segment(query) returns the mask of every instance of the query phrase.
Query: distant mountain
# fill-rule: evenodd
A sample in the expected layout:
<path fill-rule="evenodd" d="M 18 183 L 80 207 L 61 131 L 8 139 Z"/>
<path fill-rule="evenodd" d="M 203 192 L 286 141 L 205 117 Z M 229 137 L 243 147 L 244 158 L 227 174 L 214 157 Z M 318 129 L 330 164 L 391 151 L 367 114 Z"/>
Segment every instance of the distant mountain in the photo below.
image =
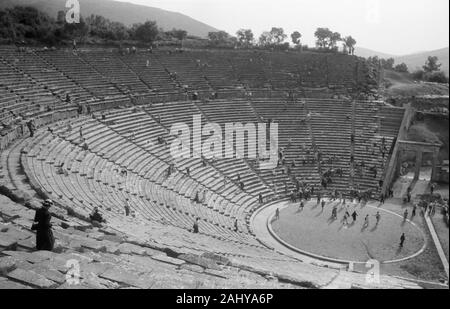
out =
<path fill-rule="evenodd" d="M 385 59 L 393 57 L 395 57 L 395 56 L 390 54 L 384 53 L 361 47 L 356 47 L 355 50 L 355 55 L 366 58 L 371 57 L 378 56 L 379 58 L 383 58 Z"/>
<path fill-rule="evenodd" d="M 414 71 L 421 68 L 425 63 L 429 55 L 430 56 L 438 56 L 439 61 L 442 65 L 441 69 L 449 76 L 449 47 L 437 50 L 420 52 L 408 55 L 401 56 L 397 56 L 375 51 L 365 48 L 357 47 L 355 50 L 355 54 L 361 57 L 365 57 L 366 58 L 372 56 L 377 56 L 381 58 L 395 58 L 395 64 L 399 64 L 403 62 L 408 66 L 410 72 Z"/>
<path fill-rule="evenodd" d="M 186 30 L 191 35 L 202 37 L 207 37 L 208 32 L 217 31 L 215 28 L 180 13 L 168 11 L 152 7 L 108 0 L 80 0 L 81 16 L 88 16 L 92 14 L 101 15 L 113 21 L 121 22 L 127 25 L 131 25 L 135 23 L 144 22 L 148 20 L 153 20 L 157 22 L 158 26 L 166 30 L 171 30 L 174 28 Z M 9 7 L 20 5 L 25 6 L 33 6 L 53 17 L 56 18 L 58 11 L 65 10 L 65 0 L 0 0 L 0 8 Z"/>
<path fill-rule="evenodd" d="M 412 72 L 416 70 L 421 68 L 425 63 L 429 55 L 430 56 L 437 56 L 439 60 L 438 62 L 442 64 L 441 70 L 443 70 L 449 76 L 449 47 L 441 49 L 432 51 L 424 52 L 408 55 L 397 57 L 394 58 L 396 63 L 401 63 L 403 62 L 407 64 L 410 71 Z"/>

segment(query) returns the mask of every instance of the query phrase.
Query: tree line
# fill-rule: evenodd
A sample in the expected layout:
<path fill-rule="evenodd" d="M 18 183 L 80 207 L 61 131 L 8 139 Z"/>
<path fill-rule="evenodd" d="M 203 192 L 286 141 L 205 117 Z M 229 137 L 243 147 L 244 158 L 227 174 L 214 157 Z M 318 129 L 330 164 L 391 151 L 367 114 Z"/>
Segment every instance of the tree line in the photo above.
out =
<path fill-rule="evenodd" d="M 414 71 L 415 72 L 410 72 L 408 67 L 405 63 L 395 64 L 395 59 L 391 58 L 385 59 L 375 56 L 373 57 L 369 57 L 368 61 L 376 65 L 380 65 L 383 69 L 388 70 L 394 71 L 400 73 L 404 73 L 411 74 L 412 78 L 416 80 L 421 81 L 441 83 L 448 83 L 449 79 L 441 69 L 442 64 L 437 61 L 439 61 L 438 57 L 434 56 L 429 56 L 426 61 L 422 68 Z"/>
<path fill-rule="evenodd" d="M 208 35 L 208 39 L 216 46 L 235 46 L 247 48 L 256 47 L 261 47 L 277 49 L 290 49 L 290 43 L 286 41 L 288 37 L 283 28 L 279 27 L 272 27 L 271 30 L 263 32 L 258 39 L 256 39 L 251 29 L 241 29 L 236 32 L 236 36 L 230 36 L 226 31 L 210 32 Z M 343 47 L 343 52 L 354 55 L 356 40 L 351 36 L 347 36 L 343 37 L 340 33 L 332 31 L 328 28 L 317 28 L 315 33 L 316 41 L 315 49 L 325 51 L 338 51 L 337 43 L 341 42 Z M 306 45 L 302 45 L 301 39 L 302 35 L 299 31 L 295 31 L 290 34 L 290 41 L 296 50 L 306 50 L 311 49 Z"/>
<path fill-rule="evenodd" d="M 93 15 L 86 17 L 81 17 L 79 23 L 67 23 L 65 20 L 65 11 L 58 12 L 56 18 L 51 17 L 33 7 L 27 7 L 17 6 L 0 10 L 0 39 L 9 40 L 14 42 L 23 41 L 35 41 L 47 44 L 56 44 L 64 40 L 71 40 L 75 39 L 81 42 L 91 39 L 100 39 L 114 41 L 124 41 L 129 40 L 150 43 L 159 40 L 163 41 L 168 40 L 184 40 L 188 35 L 185 30 L 177 29 L 166 31 L 158 27 L 157 23 L 153 21 L 147 21 L 144 23 L 133 24 L 132 26 L 127 26 L 122 23 L 112 21 L 100 15 Z"/>
<path fill-rule="evenodd" d="M 55 18 L 32 7 L 17 6 L 0 10 L 0 39 L 14 41 L 34 41 L 54 45 L 59 43 L 63 40 L 76 40 L 82 42 L 98 39 L 117 42 L 128 41 L 136 41 L 150 44 L 157 41 L 182 41 L 188 39 L 202 41 L 197 37 L 188 35 L 187 31 L 180 29 L 174 29 L 167 31 L 159 27 L 155 21 L 148 21 L 127 26 L 122 23 L 112 21 L 100 15 L 80 16 L 80 23 L 66 23 L 65 18 L 66 12 L 60 11 Z M 251 29 L 241 29 L 233 36 L 224 31 L 210 32 L 208 36 L 208 45 L 214 47 L 235 47 L 248 48 L 257 47 L 288 50 L 291 44 L 285 40 L 289 38 L 282 27 L 273 27 L 268 31 L 264 31 L 257 40 Z M 354 54 L 356 40 L 350 36 L 343 37 L 338 33 L 326 28 L 318 28 L 315 33 L 316 41 L 316 50 L 331 51 L 338 51 L 337 43 L 342 42 L 344 51 L 349 54 Z M 290 40 L 296 50 L 306 50 L 310 48 L 301 42 L 302 34 L 298 31 L 294 31 L 290 36 Z"/>

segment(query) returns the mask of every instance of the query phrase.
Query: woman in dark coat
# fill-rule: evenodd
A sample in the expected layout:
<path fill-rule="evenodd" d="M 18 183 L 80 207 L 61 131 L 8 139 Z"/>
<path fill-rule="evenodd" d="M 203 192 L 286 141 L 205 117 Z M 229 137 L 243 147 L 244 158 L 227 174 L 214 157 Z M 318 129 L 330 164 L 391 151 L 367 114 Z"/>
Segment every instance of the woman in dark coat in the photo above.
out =
<path fill-rule="evenodd" d="M 51 228 L 51 215 L 48 210 L 53 204 L 52 200 L 47 200 L 43 202 L 42 207 L 36 211 L 34 222 L 32 229 L 36 231 L 36 248 L 38 251 L 41 250 L 52 251 L 54 246 L 54 237 Z"/>

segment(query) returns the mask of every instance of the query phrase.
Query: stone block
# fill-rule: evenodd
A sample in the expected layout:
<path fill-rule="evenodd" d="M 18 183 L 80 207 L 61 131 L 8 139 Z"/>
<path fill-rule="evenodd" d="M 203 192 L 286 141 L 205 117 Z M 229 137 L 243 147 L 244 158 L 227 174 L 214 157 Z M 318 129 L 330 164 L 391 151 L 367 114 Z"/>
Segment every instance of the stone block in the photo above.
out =
<path fill-rule="evenodd" d="M 9 250 L 16 250 L 17 246 L 17 240 L 10 237 L 6 235 L 0 235 L 0 251 Z"/>
<path fill-rule="evenodd" d="M 119 249 L 121 254 L 131 254 L 142 255 L 146 255 L 146 250 L 142 247 L 128 243 L 123 243 L 119 245 L 118 248 Z"/>
<path fill-rule="evenodd" d="M 121 269 L 113 268 L 115 269 L 109 269 L 100 275 L 100 277 L 111 281 L 117 282 L 131 286 L 140 288 L 145 289 L 147 289 L 152 285 L 149 283 L 139 279 L 139 276 Z"/>
<path fill-rule="evenodd" d="M 17 268 L 16 262 L 12 257 L 8 257 L 0 257 L 0 276 L 4 276 Z"/>
<path fill-rule="evenodd" d="M 198 273 L 202 273 L 204 272 L 204 268 L 200 266 L 192 264 L 182 264 L 180 267 L 180 269 L 182 269 Z"/>
<path fill-rule="evenodd" d="M 208 269 L 219 270 L 221 269 L 217 263 L 213 260 L 205 258 L 201 256 L 190 254 L 182 254 L 178 256 L 178 258 L 192 264 L 198 265 Z"/>
<path fill-rule="evenodd" d="M 13 271 L 9 273 L 8 272 L 7 278 L 18 281 L 23 284 L 32 286 L 43 289 L 52 288 L 56 287 L 58 285 L 56 283 L 47 279 L 43 276 L 32 271 L 18 268 Z"/>
<path fill-rule="evenodd" d="M 154 255 L 156 256 L 152 256 L 151 258 L 157 261 L 163 262 L 169 264 L 180 266 L 183 264 L 185 264 L 185 261 L 176 258 L 172 258 L 165 255 Z"/>
<path fill-rule="evenodd" d="M 106 246 L 100 242 L 93 240 L 85 240 L 87 241 L 82 241 L 81 244 L 82 247 L 95 252 L 106 252 Z"/>
<path fill-rule="evenodd" d="M 7 279 L 5 278 L 0 278 L 0 290 L 15 290 L 30 289 L 30 287 L 23 285 Z"/>
<path fill-rule="evenodd" d="M 47 264 L 49 263 L 44 263 L 46 264 L 37 264 L 31 265 L 27 268 L 22 268 L 25 270 L 31 271 L 46 278 L 47 279 L 52 281 L 60 285 L 66 282 L 66 279 L 64 274 L 52 267 Z"/>

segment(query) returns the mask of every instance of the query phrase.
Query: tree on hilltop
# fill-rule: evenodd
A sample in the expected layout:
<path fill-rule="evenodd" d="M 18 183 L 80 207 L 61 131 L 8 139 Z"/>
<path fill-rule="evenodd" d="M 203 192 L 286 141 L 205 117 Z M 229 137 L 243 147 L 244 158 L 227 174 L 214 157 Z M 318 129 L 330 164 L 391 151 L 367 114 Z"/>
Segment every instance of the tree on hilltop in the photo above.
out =
<path fill-rule="evenodd" d="M 236 32 L 238 43 L 241 46 L 245 46 L 247 47 L 252 45 L 254 41 L 254 35 L 251 29 L 241 29 Z"/>
<path fill-rule="evenodd" d="M 157 25 L 155 21 L 147 21 L 143 24 L 137 24 L 133 25 L 134 35 L 135 38 L 140 41 L 148 43 L 151 43 L 155 41 L 159 33 L 159 30 Z"/>
<path fill-rule="evenodd" d="M 230 38 L 230 36 L 227 32 L 223 31 L 219 31 L 215 32 L 209 32 L 208 35 L 209 40 L 213 43 L 217 45 L 222 43 L 226 43 Z"/>
<path fill-rule="evenodd" d="M 264 46 L 273 46 L 271 47 L 277 46 L 281 46 L 287 37 L 285 33 L 283 28 L 279 27 L 272 27 L 271 31 L 266 31 L 262 33 L 259 39 L 259 45 Z"/>
<path fill-rule="evenodd" d="M 320 48 L 328 48 L 328 41 L 332 34 L 332 31 L 329 30 L 329 28 L 317 28 L 316 32 L 314 34 L 317 40 L 316 41 L 316 46 Z"/>
<path fill-rule="evenodd" d="M 357 43 L 355 39 L 351 36 L 347 36 L 343 38 L 344 45 L 345 45 L 350 55 L 354 55 L 355 47 L 356 43 Z"/>
<path fill-rule="evenodd" d="M 298 46 L 299 45 L 301 41 L 300 40 L 302 36 L 302 34 L 298 31 L 294 31 L 291 35 L 291 39 L 294 45 Z"/>
<path fill-rule="evenodd" d="M 334 49 L 336 46 L 337 42 L 341 41 L 342 39 L 341 35 L 340 33 L 331 31 L 329 28 L 317 28 L 317 29 L 314 35 L 315 35 L 316 39 L 316 46 L 320 48 L 329 49 Z"/>
<path fill-rule="evenodd" d="M 266 31 L 262 33 L 259 38 L 259 45 L 263 46 L 267 46 L 271 44 L 272 42 L 271 36 L 270 32 Z"/>
<path fill-rule="evenodd" d="M 279 27 L 272 27 L 271 31 L 270 32 L 272 40 L 272 43 L 278 45 L 284 42 L 287 37 L 287 36 L 285 33 L 283 28 Z"/>

